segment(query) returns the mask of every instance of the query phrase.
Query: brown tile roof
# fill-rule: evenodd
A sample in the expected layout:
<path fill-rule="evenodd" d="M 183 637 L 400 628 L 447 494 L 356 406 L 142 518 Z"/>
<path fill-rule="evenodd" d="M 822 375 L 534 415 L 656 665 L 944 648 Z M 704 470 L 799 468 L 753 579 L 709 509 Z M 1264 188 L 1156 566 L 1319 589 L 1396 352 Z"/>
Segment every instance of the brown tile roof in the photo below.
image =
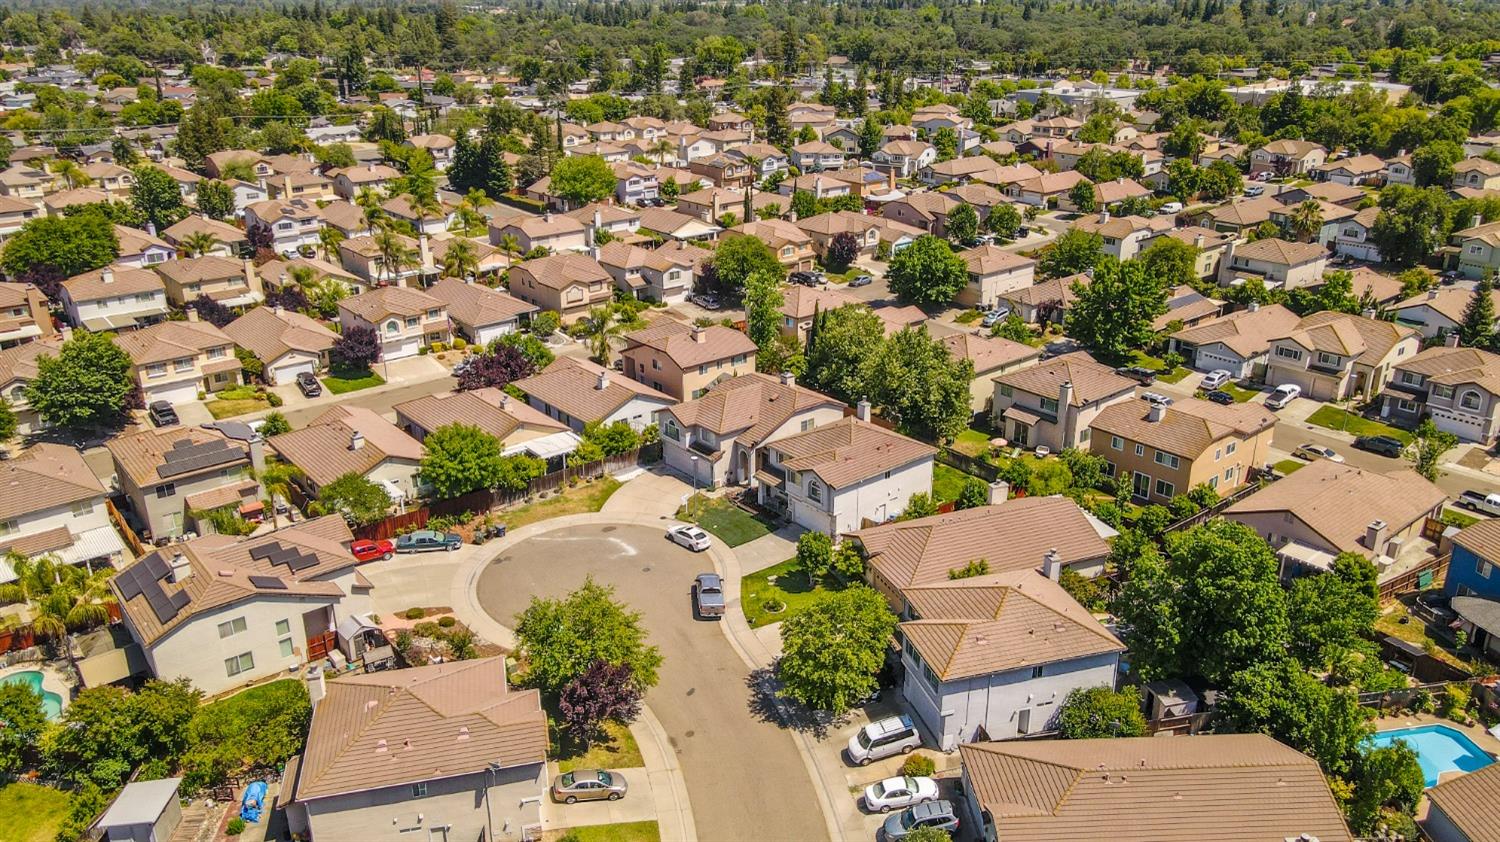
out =
<path fill-rule="evenodd" d="M 1445 317 L 1456 324 L 1462 324 L 1464 312 L 1473 295 L 1473 290 L 1456 287 L 1447 287 L 1419 293 L 1396 304 L 1393 309 L 1399 311 L 1406 308 L 1426 306 Z M 1500 306 L 1500 290 L 1492 290 L 1490 294 L 1492 304 Z"/>
<path fill-rule="evenodd" d="M 1351 284 L 1354 296 L 1361 299 L 1367 292 L 1375 302 L 1389 302 L 1401 297 L 1402 283 L 1394 277 L 1376 271 L 1366 266 L 1360 266 L 1351 270 L 1352 279 Z"/>
<path fill-rule="evenodd" d="M 1324 181 L 1305 186 L 1300 189 L 1309 196 L 1333 204 L 1340 204 L 1361 198 L 1367 194 L 1361 188 L 1330 181 Z M 1336 162 L 1328 166 L 1336 169 L 1342 162 Z"/>
<path fill-rule="evenodd" d="M 476 283 L 467 283 L 457 278 L 444 278 L 429 288 L 428 293 L 446 305 L 450 318 L 462 324 L 477 327 L 517 320 L 521 315 L 538 312 L 540 308 L 515 298 L 507 293 Z"/>
<path fill-rule="evenodd" d="M 1477 349 L 1456 347 L 1452 348 L 1440 346 L 1427 349 L 1406 362 L 1398 363 L 1395 368 L 1401 371 L 1411 371 L 1426 376 L 1430 382 L 1443 385 L 1456 386 L 1472 383 L 1478 385 L 1493 394 L 1500 395 L 1500 355 Z"/>
<path fill-rule="evenodd" d="M 1165 235 L 1201 249 L 1214 249 L 1235 240 L 1235 235 L 1227 232 L 1220 232 L 1197 226 L 1188 226 L 1167 231 Z M 1200 235 L 1203 239 L 1201 244 L 1197 241 Z"/>
<path fill-rule="evenodd" d="M 1204 454 L 1216 443 L 1230 437 L 1241 439 L 1247 438 L 1275 425 L 1276 415 L 1259 404 L 1220 405 L 1201 399 L 1183 399 L 1167 407 L 1162 418 L 1157 421 L 1149 420 L 1151 406 L 1144 401 L 1128 401 L 1105 407 L 1090 424 L 1096 434 L 1111 434 L 1192 460 Z"/>
<path fill-rule="evenodd" d="M 1456 164 L 1453 169 L 1456 174 L 1471 172 L 1477 172 L 1487 176 L 1500 175 L 1500 163 L 1477 157 L 1467 159 Z"/>
<path fill-rule="evenodd" d="M 886 335 L 890 336 L 904 329 L 920 325 L 927 320 L 927 314 L 915 305 L 887 305 L 872 308 L 872 312 L 883 321 Z"/>
<path fill-rule="evenodd" d="M 1274 198 L 1269 196 L 1239 200 L 1212 209 L 1209 214 L 1215 222 L 1232 225 L 1243 228 L 1256 226 L 1263 222 L 1269 221 L 1272 212 L 1281 210 L 1284 206 Z"/>
<path fill-rule="evenodd" d="M 975 374 L 978 375 L 1027 360 L 1040 358 L 1041 350 L 1025 344 L 998 337 L 988 337 L 972 333 L 962 332 L 940 337 L 939 340 L 955 359 L 967 359 L 973 363 Z"/>
<path fill-rule="evenodd" d="M 931 459 L 936 451 L 930 446 L 867 422 L 862 422 L 851 416 L 829 425 L 815 428 L 776 440 L 771 446 L 782 454 L 782 465 L 793 471 L 811 471 L 833 489 L 843 488 L 924 459 Z"/>
<path fill-rule="evenodd" d="M 278 307 L 259 306 L 252 309 L 223 328 L 224 332 L 240 346 L 250 351 L 263 362 L 270 363 L 293 350 L 316 354 L 327 351 L 338 340 L 338 335 L 320 323 L 298 312 L 284 310 Z"/>
<path fill-rule="evenodd" d="M 816 310 L 832 310 L 843 306 L 864 304 L 861 300 L 842 290 L 833 288 L 818 289 L 797 285 L 784 289 L 782 306 L 778 309 L 783 315 L 796 319 L 811 317 Z"/>
<path fill-rule="evenodd" d="M 149 248 L 156 247 L 168 249 L 172 248 L 169 244 L 154 236 L 144 231 L 116 224 L 113 228 L 119 243 L 119 255 L 131 255 L 143 253 Z"/>
<path fill-rule="evenodd" d="M 1452 778 L 1427 791 L 1430 800 L 1453 823 L 1468 842 L 1500 842 L 1500 764 L 1492 764 L 1482 769 Z"/>
<path fill-rule="evenodd" d="M 341 300 L 338 305 L 371 324 L 391 315 L 406 316 L 422 316 L 431 310 L 443 308 L 443 302 L 427 293 L 409 287 L 387 286 L 373 289 Z"/>
<path fill-rule="evenodd" d="M 460 775 L 483 773 L 492 763 L 507 767 L 545 763 L 548 725 L 536 690 L 510 690 L 503 656 L 342 677 L 327 683 L 327 693 L 313 715 L 295 786 L 295 799 L 300 801 Z"/>
<path fill-rule="evenodd" d="M 1051 398 L 1056 397 L 1063 382 L 1072 382 L 1072 406 L 1080 406 L 1133 390 L 1136 385 L 1134 381 L 1117 374 L 1112 369 L 1097 362 L 1082 351 L 1056 357 L 1037 366 L 998 376 L 995 381 L 1018 390 Z"/>
<path fill-rule="evenodd" d="M 432 431 L 456 423 L 476 426 L 503 442 L 516 431 L 525 428 L 549 432 L 566 431 L 567 426 L 544 415 L 521 400 L 513 398 L 498 389 L 487 388 L 479 390 L 428 395 L 393 406 L 400 419 L 408 419 L 425 430 Z"/>
<path fill-rule="evenodd" d="M 179 243 L 193 234 L 206 233 L 213 235 L 220 243 L 228 244 L 246 240 L 247 236 L 245 232 L 225 222 L 194 214 L 165 229 L 162 234 L 167 241 Z"/>
<path fill-rule="evenodd" d="M 1002 505 L 985 506 L 908 521 L 880 525 L 852 533 L 866 551 L 870 565 L 899 589 L 948 582 L 948 571 L 980 558 L 987 560 L 992 573 L 1040 569 L 1049 550 L 1056 550 L 1063 565 L 1107 557 L 1110 547 L 1098 528 L 1073 501 L 1062 497 L 1029 497 L 1006 501 Z M 994 540 L 1003 534 L 1004 542 Z"/>
<path fill-rule="evenodd" d="M 1274 155 L 1287 156 L 1298 158 L 1304 157 L 1312 152 L 1325 149 L 1321 145 L 1309 141 L 1294 139 L 1283 139 L 1272 141 L 1264 145 L 1261 149 Z"/>
<path fill-rule="evenodd" d="M 28 382 L 37 376 L 37 361 L 40 356 L 58 356 L 65 341 L 59 336 L 42 337 L 30 342 L 0 350 L 0 391 L 17 382 Z"/>
<path fill-rule="evenodd" d="M 345 176 L 352 184 L 367 184 L 392 180 L 400 177 L 401 173 L 393 167 L 374 163 L 330 171 L 328 174 L 330 178 L 336 178 L 341 175 Z"/>
<path fill-rule="evenodd" d="M 1242 246 L 1235 252 L 1235 257 L 1295 266 L 1321 259 L 1326 259 L 1328 253 L 1326 249 L 1315 243 L 1292 242 L 1276 238 L 1265 238 Z"/>
<path fill-rule="evenodd" d="M 180 285 L 187 285 L 208 280 L 218 280 L 242 276 L 244 269 L 241 262 L 215 255 L 163 262 L 155 265 L 154 269 L 168 279 L 175 281 Z"/>
<path fill-rule="evenodd" d="M 1150 189 L 1129 178 L 1121 178 L 1116 180 L 1097 183 L 1094 190 L 1098 203 L 1106 205 L 1111 204 L 1133 197 L 1143 197 L 1151 195 Z"/>
<path fill-rule="evenodd" d="M 1036 265 L 1036 261 L 991 244 L 978 247 L 960 253 L 966 264 L 970 273 L 975 275 L 984 276 L 1000 272 L 1004 272 Z"/>
<path fill-rule="evenodd" d="M 166 361 L 193 356 L 215 347 L 234 345 L 233 340 L 220 329 L 207 322 L 199 321 L 168 321 L 154 324 L 142 329 L 116 335 L 114 339 L 115 344 L 123 349 L 137 365 Z"/>
<path fill-rule="evenodd" d="M 1278 842 L 1308 834 L 1324 842 L 1352 842 L 1353 838 L 1316 762 L 1262 734 L 1243 734 L 1164 739 L 1138 738 L 974 743 L 959 746 L 964 769 L 981 810 L 992 816 L 998 837 L 1009 842 L 1161 842 L 1165 840 L 1232 842 Z"/>
<path fill-rule="evenodd" d="M 1002 293 L 1000 297 L 1015 304 L 1030 306 L 1048 305 L 1068 307 L 1076 298 L 1072 290 L 1073 283 L 1080 283 L 1086 286 L 1090 280 L 1088 276 L 1081 273 L 1060 278 L 1046 279 L 1037 282 L 1029 287 Z"/>
<path fill-rule="evenodd" d="M 692 216 L 667 208 L 646 208 L 641 213 L 641 228 L 665 234 L 673 234 L 682 229 L 694 224 L 705 225 L 715 228 L 711 223 L 704 223 L 696 217 Z"/>
<path fill-rule="evenodd" d="M 757 445 L 797 413 L 819 407 L 842 408 L 842 402 L 801 386 L 782 384 L 778 378 L 766 374 L 755 373 L 729 379 L 716 384 L 702 397 L 666 409 L 681 425 L 701 427 L 719 435 L 741 430 L 736 440 L 749 448 Z"/>
<path fill-rule="evenodd" d="M 963 204 L 958 199 L 943 193 L 933 192 L 911 194 L 902 199 L 897 200 L 890 205 L 904 204 L 916 212 L 925 220 L 931 221 L 940 216 L 945 216 L 953 211 L 958 205 Z"/>
<path fill-rule="evenodd" d="M 513 285 L 518 275 L 530 276 L 536 283 L 557 290 L 562 290 L 576 283 L 588 284 L 593 282 L 612 283 L 612 278 L 595 259 L 585 254 L 565 252 L 526 261 L 510 269 Z"/>
<path fill-rule="evenodd" d="M 1377 174 L 1385 168 L 1386 164 L 1384 160 L 1372 154 L 1363 154 L 1335 161 L 1329 161 L 1317 168 L 1320 171 L 1327 173 L 1343 170 L 1359 175 L 1370 175 Z"/>
<path fill-rule="evenodd" d="M 1443 502 L 1446 494 L 1412 470 L 1400 470 L 1387 474 L 1364 471 L 1354 466 L 1318 460 L 1229 507 L 1223 514 L 1231 520 L 1237 515 L 1272 512 L 1289 512 L 1339 550 L 1370 554 L 1363 542 L 1367 525 L 1378 518 L 1389 525 L 1391 534 L 1396 534 L 1426 515 Z"/>
<path fill-rule="evenodd" d="M 787 245 L 796 246 L 811 246 L 812 238 L 797 225 L 780 219 L 767 219 L 742 223 L 730 229 L 732 233 L 757 237 L 778 252 L 780 248 Z"/>
<path fill-rule="evenodd" d="M 1452 538 L 1453 543 L 1460 545 L 1487 560 L 1500 560 L 1500 519 L 1485 518 L 1464 528 Z"/>
<path fill-rule="evenodd" d="M 681 368 L 686 369 L 721 360 L 754 354 L 757 348 L 745 333 L 722 325 L 712 325 L 702 328 L 664 319 L 652 326 L 626 335 L 626 353 L 639 346 L 649 347 L 662 353 Z"/>
<path fill-rule="evenodd" d="M 861 213 L 846 211 L 834 211 L 797 220 L 794 225 L 805 232 L 832 236 L 842 232 L 852 233 L 862 237 L 871 229 L 878 227 L 873 217 Z"/>
<path fill-rule="evenodd" d="M 0 521 L 7 521 L 20 516 L 106 495 L 102 485 L 75 448 L 55 444 L 38 443 L 19 455 L 0 463 Z"/>
<path fill-rule="evenodd" d="M 219 442 L 240 450 L 240 458 L 210 466 L 204 470 L 216 472 L 222 469 L 249 465 L 249 454 L 240 444 L 218 431 L 196 427 L 170 427 L 144 430 L 110 439 L 106 445 L 116 463 L 137 486 L 150 489 L 164 480 L 158 469 L 166 464 L 166 454 L 176 448 Z M 190 472 L 179 476 L 193 476 Z"/>
<path fill-rule="evenodd" d="M 165 291 L 165 287 L 160 275 L 148 269 L 119 266 L 109 266 L 73 276 L 61 283 L 73 302 L 84 302 L 149 292 Z M 105 283 L 106 272 L 110 282 Z"/>
<path fill-rule="evenodd" d="M 1171 336 L 1177 340 L 1199 346 L 1220 342 L 1244 358 L 1267 353 L 1271 339 L 1285 335 L 1295 328 L 1299 320 L 1297 315 L 1282 305 L 1274 304 L 1254 310 L 1240 310 L 1179 331 Z"/>
<path fill-rule="evenodd" d="M 1286 337 L 1311 350 L 1326 351 L 1354 357 L 1359 361 L 1372 365 L 1378 365 L 1396 344 L 1405 339 L 1417 336 L 1417 330 L 1381 320 L 1348 314 L 1325 311 L 1303 317 Z"/>
<path fill-rule="evenodd" d="M 657 400 L 664 406 L 675 404 L 674 398 L 590 362 L 570 357 L 559 357 L 541 373 L 514 383 L 522 391 L 584 422 L 601 420 L 637 397 Z M 605 374 L 605 389 L 597 388 L 600 373 Z"/>
<path fill-rule="evenodd" d="M 537 238 L 571 234 L 583 234 L 586 230 L 586 225 L 567 215 L 547 213 L 540 216 L 530 215 L 513 216 L 507 219 L 493 220 L 490 226 L 499 232 L 513 227 L 529 238 Z"/>

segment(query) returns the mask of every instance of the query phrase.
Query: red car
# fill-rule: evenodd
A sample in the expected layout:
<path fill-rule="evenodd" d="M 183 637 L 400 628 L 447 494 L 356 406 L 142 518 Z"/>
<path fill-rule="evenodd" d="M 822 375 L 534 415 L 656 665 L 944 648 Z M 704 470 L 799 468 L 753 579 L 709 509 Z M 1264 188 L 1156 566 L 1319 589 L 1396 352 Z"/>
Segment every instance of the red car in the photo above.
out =
<path fill-rule="evenodd" d="M 351 552 L 358 561 L 363 562 L 373 561 L 377 559 L 388 560 L 394 556 L 394 544 L 388 540 L 373 541 L 369 540 L 356 540 L 351 545 Z"/>

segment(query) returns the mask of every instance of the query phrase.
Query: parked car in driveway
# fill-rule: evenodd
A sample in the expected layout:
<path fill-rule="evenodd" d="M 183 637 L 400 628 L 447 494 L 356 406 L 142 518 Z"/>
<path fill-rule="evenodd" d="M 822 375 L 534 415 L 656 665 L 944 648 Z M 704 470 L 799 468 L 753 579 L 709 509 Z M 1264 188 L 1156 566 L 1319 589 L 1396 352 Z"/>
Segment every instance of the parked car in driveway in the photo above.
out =
<path fill-rule="evenodd" d="M 1305 443 L 1296 447 L 1293 452 L 1294 456 L 1310 461 L 1325 460 L 1340 463 L 1345 462 L 1344 458 L 1331 448 L 1311 443 Z"/>
<path fill-rule="evenodd" d="M 945 799 L 917 804 L 904 810 L 899 814 L 888 817 L 883 824 L 882 831 L 887 842 L 899 842 L 920 828 L 932 828 L 946 832 L 951 836 L 956 836 L 960 823 L 953 803 Z"/>
<path fill-rule="evenodd" d="M 621 773 L 592 769 L 582 769 L 561 774 L 555 778 L 551 788 L 551 793 L 554 800 L 569 804 L 580 801 L 601 800 L 616 801 L 624 797 L 628 789 L 627 781 Z"/>
<path fill-rule="evenodd" d="M 695 552 L 700 552 L 708 549 L 711 544 L 711 538 L 708 533 L 699 527 L 689 524 L 669 528 L 666 536 L 674 542 Z"/>
<path fill-rule="evenodd" d="M 430 530 L 420 530 L 398 537 L 395 547 L 397 553 L 411 553 L 458 549 L 462 543 L 461 536 L 455 533 L 447 533 Z"/>
<path fill-rule="evenodd" d="M 1472 511 L 1493 515 L 1500 515 L 1500 494 L 1492 493 L 1485 493 L 1473 490 L 1466 490 L 1460 494 L 1455 503 L 1457 507 L 1468 509 Z"/>
<path fill-rule="evenodd" d="M 301 372 L 296 377 L 296 384 L 303 395 L 310 398 L 322 395 L 322 389 L 321 385 L 313 374 L 309 372 Z"/>
<path fill-rule="evenodd" d="M 1121 376 L 1130 378 L 1145 386 L 1153 385 L 1156 379 L 1157 372 L 1151 369 L 1140 366 L 1128 366 L 1115 369 L 1115 373 Z"/>
<path fill-rule="evenodd" d="M 1279 410 L 1285 407 L 1298 397 L 1301 392 L 1300 387 L 1294 384 L 1285 384 L 1277 386 L 1265 402 L 1266 406 L 1274 410 Z"/>
<path fill-rule="evenodd" d="M 1146 391 L 1140 394 L 1140 398 L 1149 402 L 1155 405 L 1165 406 L 1169 406 L 1174 402 L 1171 397 L 1155 392 Z"/>
<path fill-rule="evenodd" d="M 866 808 L 872 812 L 884 813 L 918 804 L 936 800 L 938 795 L 937 783 L 933 778 L 927 777 L 900 776 L 885 779 L 867 786 L 863 796 Z"/>
<path fill-rule="evenodd" d="M 395 550 L 395 546 L 391 541 L 383 539 L 379 540 L 356 540 L 350 544 L 351 553 L 359 562 L 366 562 L 378 559 L 387 560 L 391 558 Z"/>
<path fill-rule="evenodd" d="M 982 319 L 982 325 L 985 327 L 992 327 L 1009 316 L 1011 311 L 1009 307 L 1001 305 L 987 312 Z"/>
<path fill-rule="evenodd" d="M 721 305 L 719 301 L 715 296 L 704 294 L 696 294 L 689 297 L 690 302 L 706 310 L 713 311 L 720 309 Z"/>
<path fill-rule="evenodd" d="M 1357 437 L 1353 443 L 1355 448 L 1393 458 L 1399 458 L 1405 450 L 1405 446 L 1400 440 L 1390 436 L 1375 435 Z"/>
<path fill-rule="evenodd" d="M 180 424 L 179 418 L 171 404 L 163 399 L 151 403 L 148 408 L 148 416 L 154 426 L 163 427 Z"/>
<path fill-rule="evenodd" d="M 695 579 L 693 587 L 694 606 L 699 617 L 721 618 L 725 610 L 725 601 L 721 578 L 715 573 L 700 573 Z"/>
<path fill-rule="evenodd" d="M 847 748 L 850 760 L 857 765 L 864 766 L 873 761 L 897 754 L 905 754 L 920 746 L 921 738 L 908 715 L 898 715 L 867 724 L 850 738 Z"/>
<path fill-rule="evenodd" d="M 1158 210 L 1161 214 L 1175 214 L 1183 211 L 1184 206 L 1181 202 L 1175 201 L 1165 202 Z"/>
<path fill-rule="evenodd" d="M 1232 379 L 1232 373 L 1224 369 L 1217 369 L 1206 374 L 1198 386 L 1205 391 L 1210 391 L 1218 389 L 1227 383 Z"/>

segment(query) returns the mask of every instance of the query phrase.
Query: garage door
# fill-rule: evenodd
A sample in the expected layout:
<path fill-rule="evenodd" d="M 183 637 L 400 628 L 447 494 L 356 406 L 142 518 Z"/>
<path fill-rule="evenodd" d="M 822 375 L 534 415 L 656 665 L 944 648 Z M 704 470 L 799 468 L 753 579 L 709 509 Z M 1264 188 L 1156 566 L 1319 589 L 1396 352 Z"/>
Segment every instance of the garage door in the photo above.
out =
<path fill-rule="evenodd" d="M 196 381 L 190 380 L 166 384 L 162 384 L 146 388 L 144 397 L 148 403 L 153 401 L 164 400 L 174 405 L 195 401 L 201 385 Z"/>
<path fill-rule="evenodd" d="M 1243 361 L 1237 358 L 1233 358 L 1211 349 L 1217 347 L 1212 345 L 1210 349 L 1200 348 L 1195 357 L 1194 367 L 1202 371 L 1212 371 L 1218 369 L 1224 369 L 1230 371 L 1235 377 L 1241 377 L 1245 374 Z"/>
<path fill-rule="evenodd" d="M 311 360 L 282 365 L 271 370 L 271 380 L 274 385 L 292 384 L 299 373 L 315 373 L 315 365 Z"/>
<path fill-rule="evenodd" d="M 383 352 L 384 359 L 389 360 L 400 359 L 417 355 L 420 345 L 420 340 L 413 338 L 395 342 L 387 342 L 384 347 Z"/>

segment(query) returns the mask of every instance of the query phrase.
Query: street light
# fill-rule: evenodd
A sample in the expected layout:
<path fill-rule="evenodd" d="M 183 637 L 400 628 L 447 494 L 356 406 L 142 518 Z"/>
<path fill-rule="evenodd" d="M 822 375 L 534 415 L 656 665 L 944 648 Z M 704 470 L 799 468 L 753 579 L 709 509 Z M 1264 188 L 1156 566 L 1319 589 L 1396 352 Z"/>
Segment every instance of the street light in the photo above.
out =
<path fill-rule="evenodd" d="M 485 842 L 494 842 L 493 821 L 490 802 L 490 789 L 494 786 L 494 774 L 503 768 L 500 764 L 492 762 L 487 765 L 486 770 L 487 774 L 484 798 L 487 822 L 487 833 Z"/>
<path fill-rule="evenodd" d="M 696 495 L 696 480 L 697 466 L 700 457 L 696 455 L 691 455 L 692 471 L 692 478 L 691 476 L 693 494 Z"/>

